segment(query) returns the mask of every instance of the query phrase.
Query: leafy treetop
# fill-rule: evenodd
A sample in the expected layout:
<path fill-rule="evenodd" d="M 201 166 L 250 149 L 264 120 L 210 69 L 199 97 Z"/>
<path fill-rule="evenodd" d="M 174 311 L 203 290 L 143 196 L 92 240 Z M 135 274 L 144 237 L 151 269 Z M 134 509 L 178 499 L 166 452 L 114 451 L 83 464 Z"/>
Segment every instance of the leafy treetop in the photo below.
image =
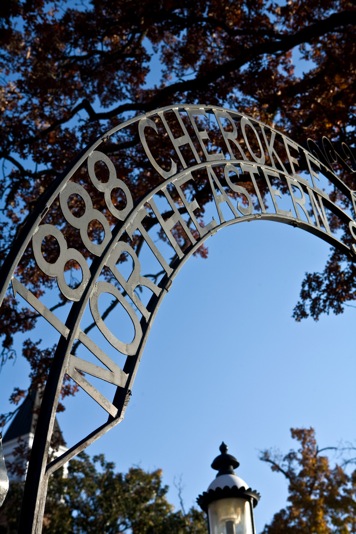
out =
<path fill-rule="evenodd" d="M 262 453 L 261 459 L 271 465 L 271 469 L 282 474 L 288 483 L 288 505 L 275 514 L 270 524 L 265 527 L 261 534 L 296 534 L 307 532 L 318 534 L 350 534 L 356 531 L 356 470 L 351 468 L 355 465 L 355 460 L 352 456 L 355 447 L 347 447 L 342 450 L 335 447 L 318 448 L 314 429 L 308 429 L 291 429 L 292 438 L 299 442 L 300 448 L 282 456 L 267 450 Z M 332 466 L 329 457 L 325 454 L 331 450 L 338 452 L 339 456 L 347 453 L 348 458 L 341 458 L 341 462 Z"/>

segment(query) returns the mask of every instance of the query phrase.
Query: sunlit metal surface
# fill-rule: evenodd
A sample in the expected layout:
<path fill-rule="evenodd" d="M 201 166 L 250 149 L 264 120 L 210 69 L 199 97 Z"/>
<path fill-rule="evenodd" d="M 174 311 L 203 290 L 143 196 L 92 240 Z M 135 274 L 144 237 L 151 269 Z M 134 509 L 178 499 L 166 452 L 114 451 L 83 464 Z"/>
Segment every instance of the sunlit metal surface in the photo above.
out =
<path fill-rule="evenodd" d="M 9 489 L 9 481 L 4 457 L 3 452 L 2 441 L 2 437 L 0 433 L 0 507 L 3 504 Z"/>
<path fill-rule="evenodd" d="M 159 305 L 185 261 L 202 246 L 206 239 L 225 226 L 246 221 L 271 220 L 299 227 L 320 237 L 354 259 L 356 254 L 355 192 L 341 179 L 334 167 L 343 165 L 351 174 L 356 168 L 351 150 L 344 144 L 337 151 L 327 139 L 318 145 L 310 141 L 308 150 L 265 124 L 236 112 L 209 106 L 185 106 L 181 105 L 157 110 L 128 121 L 104 135 L 89 148 L 70 171 L 48 190 L 29 217 L 2 269 L 2 299 L 10 285 L 16 297 L 24 299 L 58 334 L 59 339 L 44 397 L 28 475 L 33 487 L 108 430 L 122 420 L 146 340 Z M 63 455 L 46 466 L 46 460 L 59 393 L 66 373 L 99 404 L 108 418 Z M 48 279 L 44 294 L 39 297 L 35 288 L 23 282 L 26 270 L 37 266 Z M 131 334 L 122 333 L 119 323 L 113 328 L 105 305 L 119 314 Z M 343 241 L 330 223 L 330 215 L 338 220 L 349 239 Z M 100 390 L 100 383 L 111 383 L 117 388 L 114 398 L 109 398 Z M 55 311 L 49 308 L 56 290 L 66 304 Z M 41 489 L 39 497 L 32 496 L 43 506 L 45 489 Z M 47 255 L 54 246 L 57 251 L 55 261 Z"/>

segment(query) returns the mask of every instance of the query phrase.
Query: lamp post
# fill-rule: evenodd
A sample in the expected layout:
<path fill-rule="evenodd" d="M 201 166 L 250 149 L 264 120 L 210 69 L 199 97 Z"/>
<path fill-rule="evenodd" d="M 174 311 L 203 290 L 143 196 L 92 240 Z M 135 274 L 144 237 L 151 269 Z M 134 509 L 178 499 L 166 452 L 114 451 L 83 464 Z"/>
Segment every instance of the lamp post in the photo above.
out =
<path fill-rule="evenodd" d="M 198 497 L 197 501 L 200 507 L 208 514 L 209 534 L 255 534 L 254 520 L 253 515 L 253 509 L 257 504 L 260 498 L 260 494 L 252 489 L 239 477 L 233 471 L 240 465 L 235 457 L 227 453 L 227 447 L 223 441 L 220 447 L 221 454 L 215 458 L 211 465 L 218 473 L 206 492 L 204 492 Z"/>
<path fill-rule="evenodd" d="M 9 487 L 9 480 L 7 474 L 4 456 L 3 454 L 2 441 L 2 435 L 0 432 L 0 505 L 1 507 L 6 497 Z"/>

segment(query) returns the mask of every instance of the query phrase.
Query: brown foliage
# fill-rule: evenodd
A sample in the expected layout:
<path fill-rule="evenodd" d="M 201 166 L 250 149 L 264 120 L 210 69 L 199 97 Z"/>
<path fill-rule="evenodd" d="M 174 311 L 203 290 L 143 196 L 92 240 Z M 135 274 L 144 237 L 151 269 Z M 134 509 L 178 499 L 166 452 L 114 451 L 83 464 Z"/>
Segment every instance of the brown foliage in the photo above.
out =
<path fill-rule="evenodd" d="M 267 450 L 262 453 L 261 459 L 271 465 L 271 469 L 282 474 L 288 482 L 288 505 L 276 514 L 270 524 L 265 527 L 262 534 L 296 534 L 304 532 L 319 534 L 345 534 L 355 532 L 356 525 L 355 482 L 356 471 L 351 469 L 355 462 L 355 458 L 346 460 L 346 456 L 352 455 L 355 449 L 351 447 L 344 449 L 333 447 L 319 449 L 317 443 L 314 430 L 310 429 L 291 429 L 292 438 L 298 441 L 300 445 L 299 450 L 292 450 L 282 457 Z M 332 466 L 329 458 L 325 453 L 332 450 L 345 455 L 341 462 Z"/>

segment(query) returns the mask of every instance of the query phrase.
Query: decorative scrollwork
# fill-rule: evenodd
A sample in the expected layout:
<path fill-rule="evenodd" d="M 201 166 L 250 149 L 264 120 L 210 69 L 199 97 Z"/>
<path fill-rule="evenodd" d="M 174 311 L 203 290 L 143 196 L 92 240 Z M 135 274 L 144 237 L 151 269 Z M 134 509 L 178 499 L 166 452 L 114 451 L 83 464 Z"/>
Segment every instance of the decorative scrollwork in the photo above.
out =
<path fill-rule="evenodd" d="M 333 171 L 335 166 L 340 165 L 347 171 L 351 173 L 356 173 L 356 162 L 354 154 L 351 148 L 344 142 L 337 145 L 331 141 L 331 140 L 324 136 L 321 141 L 317 142 L 311 139 L 307 140 L 308 149 L 315 156 L 326 165 L 329 169 Z"/>

